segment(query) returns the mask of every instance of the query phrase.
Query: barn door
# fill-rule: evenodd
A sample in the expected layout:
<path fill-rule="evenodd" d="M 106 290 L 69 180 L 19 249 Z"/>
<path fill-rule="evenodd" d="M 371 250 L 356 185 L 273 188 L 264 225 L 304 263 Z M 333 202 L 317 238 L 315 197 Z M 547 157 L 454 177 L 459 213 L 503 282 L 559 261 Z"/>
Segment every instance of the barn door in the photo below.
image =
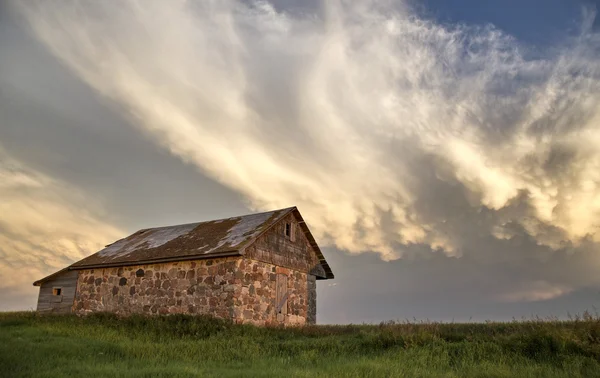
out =
<path fill-rule="evenodd" d="M 287 313 L 287 302 L 288 298 L 287 281 L 287 276 L 283 274 L 277 274 L 276 291 L 276 306 L 275 308 L 277 317 L 277 321 L 284 321 Z"/>

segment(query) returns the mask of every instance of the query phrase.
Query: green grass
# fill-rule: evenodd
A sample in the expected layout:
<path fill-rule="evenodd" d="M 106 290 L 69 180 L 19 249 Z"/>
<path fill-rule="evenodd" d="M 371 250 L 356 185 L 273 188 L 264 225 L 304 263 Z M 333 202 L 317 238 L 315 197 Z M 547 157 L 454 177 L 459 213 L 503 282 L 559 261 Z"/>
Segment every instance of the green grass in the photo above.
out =
<path fill-rule="evenodd" d="M 235 325 L 213 318 L 184 316 L 119 318 L 109 314 L 98 314 L 86 317 L 47 315 L 20 313 L 0 313 L 0 376 L 7 377 L 269 377 L 276 376 L 303 377 L 600 377 L 600 319 L 587 317 L 566 322 L 535 320 L 521 322 L 476 324 L 386 323 L 379 325 L 312 326 L 286 329 Z"/>

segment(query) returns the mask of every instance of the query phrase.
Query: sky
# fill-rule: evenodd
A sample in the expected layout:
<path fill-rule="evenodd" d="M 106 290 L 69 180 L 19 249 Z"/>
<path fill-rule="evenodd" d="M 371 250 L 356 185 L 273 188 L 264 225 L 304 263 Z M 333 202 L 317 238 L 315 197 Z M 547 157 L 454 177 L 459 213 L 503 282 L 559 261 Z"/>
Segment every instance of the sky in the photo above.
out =
<path fill-rule="evenodd" d="M 297 205 L 337 277 L 318 284 L 318 323 L 369 323 L 391 320 L 476 321 L 571 316 L 600 307 L 600 27 L 597 1 L 550 0 L 246 1 L 180 1 L 0 0 L 0 311 L 35 309 L 38 288 L 31 283 L 101 249 L 105 245 L 142 228 L 208 220 Z"/>

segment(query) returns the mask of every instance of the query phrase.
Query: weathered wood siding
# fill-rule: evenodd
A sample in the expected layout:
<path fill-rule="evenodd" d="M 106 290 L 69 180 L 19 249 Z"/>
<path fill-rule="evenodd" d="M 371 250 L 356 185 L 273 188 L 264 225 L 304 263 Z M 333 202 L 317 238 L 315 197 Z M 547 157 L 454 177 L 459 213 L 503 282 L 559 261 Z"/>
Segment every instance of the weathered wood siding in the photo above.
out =
<path fill-rule="evenodd" d="M 313 248 L 304 234 L 293 213 L 288 215 L 277 223 L 271 229 L 261 236 L 251 245 L 245 249 L 245 257 L 279 266 L 288 268 L 307 273 L 322 278 L 326 277 L 325 273 Z M 294 238 L 286 237 L 285 230 L 286 224 L 291 224 L 294 230 Z"/>
<path fill-rule="evenodd" d="M 77 285 L 78 271 L 66 271 L 41 284 L 38 300 L 37 311 L 41 312 L 64 313 L 71 313 L 74 301 Z M 61 296 L 53 295 L 53 288 L 61 288 Z"/>

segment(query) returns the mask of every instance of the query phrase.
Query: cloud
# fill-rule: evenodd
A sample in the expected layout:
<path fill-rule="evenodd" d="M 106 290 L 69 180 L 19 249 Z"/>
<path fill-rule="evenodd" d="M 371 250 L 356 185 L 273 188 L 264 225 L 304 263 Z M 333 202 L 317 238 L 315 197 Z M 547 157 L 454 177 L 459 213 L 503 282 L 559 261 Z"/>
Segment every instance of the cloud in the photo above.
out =
<path fill-rule="evenodd" d="M 31 307 L 35 307 L 36 288 L 31 286 L 34 281 L 61 269 L 99 249 L 105 244 L 123 235 L 122 231 L 103 220 L 103 215 L 94 201 L 86 197 L 75 188 L 38 172 L 15 160 L 0 148 L 0 276 L 10 278 L 0 281 L 0 288 L 3 292 L 3 298 L 10 302 L 14 300 L 16 308 L 22 308 L 24 296 Z"/>
<path fill-rule="evenodd" d="M 582 245 L 597 250 L 600 203 L 600 37 L 591 30 L 595 15 L 588 11 L 580 36 L 540 55 L 494 27 L 442 26 L 419 17 L 402 3 L 393 6 L 371 1 L 324 1 L 322 14 L 286 13 L 267 2 L 203 1 L 64 1 L 14 2 L 28 20 L 37 38 L 88 85 L 124 109 L 138 129 L 171 153 L 244 196 L 256 210 L 298 205 L 321 242 L 354 253 L 373 251 L 388 260 L 439 251 L 449 256 L 475 256 L 493 261 L 522 253 L 540 259 L 557 251 L 577 254 Z M 513 294 L 520 298 L 540 298 L 540 288 L 530 294 Z M 514 249 L 513 242 L 525 240 L 529 250 Z"/>
<path fill-rule="evenodd" d="M 543 281 L 536 281 L 528 284 L 528 287 L 524 288 L 520 291 L 515 291 L 501 296 L 500 299 L 504 301 L 512 302 L 531 301 L 546 301 L 570 293 L 572 290 L 568 288 L 556 285 Z"/>

